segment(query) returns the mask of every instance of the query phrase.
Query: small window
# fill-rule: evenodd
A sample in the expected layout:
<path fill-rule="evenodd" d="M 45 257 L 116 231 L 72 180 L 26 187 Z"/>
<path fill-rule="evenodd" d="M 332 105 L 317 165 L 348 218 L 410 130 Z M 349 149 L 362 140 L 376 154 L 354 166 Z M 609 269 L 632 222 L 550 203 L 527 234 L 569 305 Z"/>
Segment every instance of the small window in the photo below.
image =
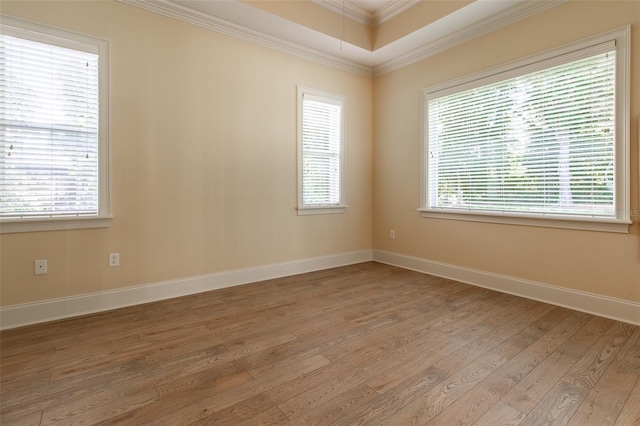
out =
<path fill-rule="evenodd" d="M 629 168 L 627 31 L 622 30 L 524 61 L 511 67 L 465 78 L 442 86 L 425 90 L 425 140 L 423 216 L 562 227 L 628 232 L 629 216 Z"/>
<path fill-rule="evenodd" d="M 345 97 L 316 90 L 298 87 L 298 214 L 343 213 L 346 207 L 344 200 L 344 117 Z"/>
<path fill-rule="evenodd" d="M 4 17 L 0 38 L 0 217 L 2 232 L 18 232 L 107 226 L 109 215 L 107 115 L 107 42 Z"/>

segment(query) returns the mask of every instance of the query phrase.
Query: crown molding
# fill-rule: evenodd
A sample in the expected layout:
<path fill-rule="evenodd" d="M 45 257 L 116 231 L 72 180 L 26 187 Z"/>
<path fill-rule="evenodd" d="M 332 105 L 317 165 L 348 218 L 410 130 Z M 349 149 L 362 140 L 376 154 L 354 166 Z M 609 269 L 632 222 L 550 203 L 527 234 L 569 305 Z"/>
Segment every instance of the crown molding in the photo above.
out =
<path fill-rule="evenodd" d="M 284 39 L 272 36 L 209 14 L 203 13 L 166 0 L 117 0 L 120 2 L 201 27 L 245 41 L 298 57 L 358 75 L 371 78 L 373 73 L 371 67 L 321 52 Z"/>
<path fill-rule="evenodd" d="M 348 0 L 311 0 L 315 3 L 332 11 L 366 26 L 372 28 L 384 23 L 418 3 L 421 0 L 390 0 L 376 12 L 372 13 L 354 4 Z"/>
<path fill-rule="evenodd" d="M 568 0 L 539 0 L 541 1 L 524 2 L 510 8 L 500 13 L 491 16 L 450 34 L 427 43 L 420 47 L 400 55 L 373 67 L 373 76 L 375 77 L 393 71 L 424 59 L 506 26 L 554 7 L 567 1 Z"/>
<path fill-rule="evenodd" d="M 275 16 L 260 11 L 239 1 L 215 2 L 218 7 L 235 7 L 230 19 L 236 18 L 236 23 L 216 15 L 220 10 L 197 10 L 170 0 L 117 0 L 123 3 L 137 7 L 271 49 L 317 63 L 369 78 L 381 75 L 406 66 L 561 4 L 568 0 L 526 0 L 492 14 L 485 13 L 486 17 L 471 24 L 466 24 L 483 9 L 483 2 L 476 1 L 471 5 L 443 18 L 435 23 L 374 51 L 362 49 L 344 42 L 344 48 L 337 49 L 337 39 Z M 417 0 L 394 0 L 388 4 L 408 4 Z M 313 0 L 334 3 L 341 0 Z M 307 46 L 292 40 L 304 40 Z M 439 26 L 439 32 L 434 32 L 432 27 Z M 274 26 L 284 31 L 273 31 Z M 259 26 L 268 20 L 269 25 Z M 450 32 L 448 28 L 459 28 Z M 251 20 L 245 17 L 251 13 Z M 253 29 L 254 25 L 262 30 Z M 237 20 L 238 15 L 244 19 Z"/>
<path fill-rule="evenodd" d="M 386 22 L 410 8 L 422 0 L 391 0 L 385 4 L 385 5 L 374 14 L 375 22 L 375 26 L 382 24 Z"/>
<path fill-rule="evenodd" d="M 336 0 L 311 0 L 316 4 L 334 12 L 366 26 L 372 28 L 376 25 L 376 20 L 373 14 L 348 1 Z"/>

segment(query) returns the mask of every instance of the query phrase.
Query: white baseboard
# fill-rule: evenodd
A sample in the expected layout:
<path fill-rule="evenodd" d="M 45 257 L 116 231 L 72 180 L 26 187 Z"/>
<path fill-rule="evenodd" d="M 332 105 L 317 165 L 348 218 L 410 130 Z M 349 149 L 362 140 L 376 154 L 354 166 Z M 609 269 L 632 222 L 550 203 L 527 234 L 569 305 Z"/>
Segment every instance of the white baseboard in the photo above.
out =
<path fill-rule="evenodd" d="M 93 293 L 11 306 L 0 308 L 0 329 L 9 329 L 32 324 L 46 322 L 146 303 L 255 282 L 363 262 L 372 261 L 372 250 L 357 251 L 248 268 L 234 270 L 193 277 Z"/>
<path fill-rule="evenodd" d="M 576 310 L 640 326 L 640 303 L 584 292 L 504 275 L 497 274 L 401 254 L 380 250 L 373 250 L 373 257 L 374 261 L 446 278 L 498 291 Z"/>
<path fill-rule="evenodd" d="M 374 260 L 375 261 L 503 292 L 633 324 L 640 325 L 640 303 L 559 287 L 527 280 L 381 250 L 364 250 L 241 269 L 120 289 L 17 305 L 0 308 L 0 329 L 7 329 L 105 311 L 255 282 Z"/>

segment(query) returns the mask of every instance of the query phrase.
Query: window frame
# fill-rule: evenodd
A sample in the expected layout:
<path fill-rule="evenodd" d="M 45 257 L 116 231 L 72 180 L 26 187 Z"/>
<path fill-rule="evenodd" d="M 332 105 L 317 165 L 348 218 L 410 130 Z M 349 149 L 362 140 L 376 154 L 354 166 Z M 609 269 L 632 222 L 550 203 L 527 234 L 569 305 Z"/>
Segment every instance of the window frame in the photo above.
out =
<path fill-rule="evenodd" d="M 346 109 L 346 96 L 325 91 L 301 86 L 297 86 L 297 178 L 298 194 L 297 215 L 304 215 L 329 214 L 337 214 L 344 213 L 347 207 L 345 189 L 345 163 Z M 339 202 L 335 204 L 307 205 L 303 205 L 303 101 L 304 95 L 308 95 L 326 99 L 332 103 L 338 102 L 341 107 L 340 135 L 339 164 Z"/>
<path fill-rule="evenodd" d="M 421 178 L 421 204 L 418 210 L 423 218 L 431 218 L 516 225 L 623 233 L 628 233 L 629 225 L 633 223 L 630 217 L 630 106 L 630 25 L 620 28 L 521 59 L 513 62 L 461 77 L 454 80 L 424 88 L 422 92 L 422 109 Z M 435 94 L 459 88 L 455 93 L 482 86 L 532 72 L 530 68 L 541 62 L 545 63 L 544 69 L 554 66 L 559 62 L 567 63 L 567 59 L 574 52 L 589 48 L 614 40 L 616 45 L 616 85 L 615 124 L 616 128 L 614 153 L 615 163 L 615 187 L 614 198 L 616 218 L 583 217 L 546 213 L 509 213 L 493 211 L 462 210 L 430 207 L 429 202 L 429 132 L 428 104 L 429 98 Z"/>
<path fill-rule="evenodd" d="M 94 53 L 98 55 L 99 102 L 98 145 L 98 214 L 74 215 L 16 217 L 0 218 L 0 233 L 11 233 L 96 228 L 108 227 L 112 218 L 111 207 L 109 156 L 109 106 L 108 102 L 109 84 L 109 45 L 108 41 L 85 35 L 30 22 L 8 16 L 0 15 L 0 33 L 15 37 L 76 50 Z"/>

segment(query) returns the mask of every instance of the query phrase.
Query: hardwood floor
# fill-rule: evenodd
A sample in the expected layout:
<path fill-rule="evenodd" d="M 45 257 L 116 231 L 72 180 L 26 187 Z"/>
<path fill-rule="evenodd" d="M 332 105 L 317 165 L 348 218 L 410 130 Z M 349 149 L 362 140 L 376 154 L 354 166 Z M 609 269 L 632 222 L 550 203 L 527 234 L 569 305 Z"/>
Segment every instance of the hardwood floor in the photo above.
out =
<path fill-rule="evenodd" d="M 4 425 L 92 424 L 217 425 L 384 425 L 423 424 L 446 425 L 640 425 L 640 327 L 380 264 L 366 263 L 242 286 L 0 333 L 0 423 Z"/>

